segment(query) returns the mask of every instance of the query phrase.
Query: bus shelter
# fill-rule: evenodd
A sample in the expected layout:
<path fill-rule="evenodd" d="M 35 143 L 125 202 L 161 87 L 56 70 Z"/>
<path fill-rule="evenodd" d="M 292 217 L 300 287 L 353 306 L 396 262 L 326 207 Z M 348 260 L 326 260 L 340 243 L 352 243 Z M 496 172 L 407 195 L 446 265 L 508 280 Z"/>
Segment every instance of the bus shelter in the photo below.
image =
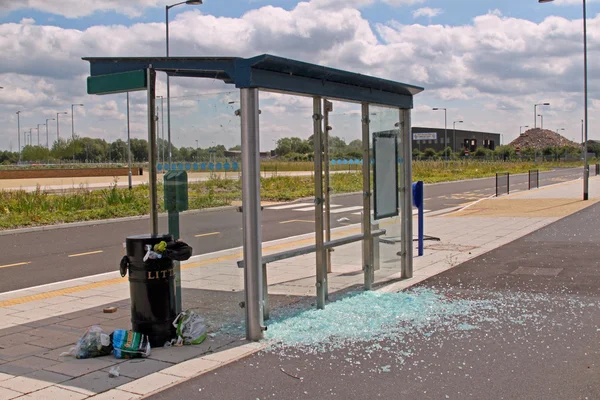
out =
<path fill-rule="evenodd" d="M 402 278 L 412 278 L 413 263 L 411 110 L 414 96 L 424 89 L 415 86 L 271 55 L 262 55 L 252 58 L 216 57 L 134 57 L 83 58 L 90 63 L 88 94 L 103 94 L 147 90 L 148 118 L 150 216 L 152 234 L 158 234 L 157 168 L 157 130 L 154 118 L 156 72 L 163 72 L 172 77 L 186 77 L 218 79 L 240 90 L 241 162 L 243 232 L 243 258 L 245 298 L 246 332 L 248 340 L 261 340 L 265 328 L 264 319 L 268 312 L 267 304 L 266 261 L 262 253 L 261 221 L 259 96 L 261 91 L 312 97 L 312 114 L 305 117 L 312 119 L 314 150 L 314 190 L 315 234 L 314 245 L 304 250 L 315 253 L 317 308 L 324 308 L 328 294 L 328 274 L 331 270 L 331 252 L 334 247 L 360 241 L 362 250 L 362 267 L 365 291 L 371 289 L 380 259 L 379 238 L 383 235 L 396 238 L 390 242 L 399 244 L 387 250 L 392 258 L 397 255 Z M 362 179 L 361 233 L 331 240 L 330 173 L 329 145 L 330 115 L 334 102 L 360 103 L 360 123 L 362 160 L 349 160 L 360 168 Z M 372 117 L 386 114 L 385 122 L 374 126 Z"/>

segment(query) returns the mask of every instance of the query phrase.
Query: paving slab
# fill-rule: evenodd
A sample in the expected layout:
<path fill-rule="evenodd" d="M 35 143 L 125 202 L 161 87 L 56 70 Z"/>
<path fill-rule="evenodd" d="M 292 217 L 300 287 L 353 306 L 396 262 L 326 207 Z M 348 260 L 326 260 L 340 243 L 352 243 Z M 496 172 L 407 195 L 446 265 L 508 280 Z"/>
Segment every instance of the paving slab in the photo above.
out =
<path fill-rule="evenodd" d="M 108 373 L 104 371 L 96 371 L 91 373 L 90 373 L 71 380 L 66 381 L 58 385 L 58 387 L 84 394 L 90 396 L 101 393 L 128 383 L 132 381 L 132 379 L 124 376 L 112 377 L 108 377 Z"/>

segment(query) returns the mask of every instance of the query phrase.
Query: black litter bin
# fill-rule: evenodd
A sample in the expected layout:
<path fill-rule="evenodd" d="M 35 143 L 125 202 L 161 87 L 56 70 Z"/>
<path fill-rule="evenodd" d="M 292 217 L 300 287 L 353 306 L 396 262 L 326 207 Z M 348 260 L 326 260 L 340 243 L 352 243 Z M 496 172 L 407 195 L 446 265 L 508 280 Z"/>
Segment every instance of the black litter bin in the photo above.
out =
<path fill-rule="evenodd" d="M 147 252 L 147 245 L 153 246 L 162 241 L 169 242 L 173 240 L 171 235 L 139 235 L 126 238 L 126 252 L 128 260 L 127 268 L 129 272 L 131 307 L 131 319 L 133 331 L 148 335 L 152 347 L 161 347 L 176 336 L 175 329 L 172 324 L 176 317 L 176 292 L 175 275 L 173 267 L 173 261 L 169 259 L 148 259 L 145 263 L 143 259 Z M 126 273 L 122 264 L 121 271 L 122 276 Z"/>

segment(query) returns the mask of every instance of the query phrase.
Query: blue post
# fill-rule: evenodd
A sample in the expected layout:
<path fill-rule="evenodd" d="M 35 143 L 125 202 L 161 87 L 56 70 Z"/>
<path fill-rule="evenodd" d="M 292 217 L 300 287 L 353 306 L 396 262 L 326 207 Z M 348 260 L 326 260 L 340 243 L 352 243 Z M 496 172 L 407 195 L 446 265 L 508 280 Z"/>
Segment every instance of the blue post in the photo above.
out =
<path fill-rule="evenodd" d="M 424 199 L 423 184 L 422 180 L 417 182 L 413 183 L 413 205 L 418 208 L 418 256 L 423 256 L 424 252 L 423 246 L 424 232 Z"/>

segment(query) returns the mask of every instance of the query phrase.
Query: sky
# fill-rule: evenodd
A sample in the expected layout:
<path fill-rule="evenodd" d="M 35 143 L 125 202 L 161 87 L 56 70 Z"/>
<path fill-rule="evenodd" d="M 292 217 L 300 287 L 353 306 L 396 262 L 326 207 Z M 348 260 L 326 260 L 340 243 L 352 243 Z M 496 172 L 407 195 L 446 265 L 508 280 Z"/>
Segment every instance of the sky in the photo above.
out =
<path fill-rule="evenodd" d="M 558 130 L 569 139 L 580 142 L 583 113 L 583 47 L 582 0 L 557 0 L 543 5 L 534 0 L 315 0 L 299 2 L 291 0 L 204 0 L 204 5 L 181 5 L 170 10 L 170 43 L 172 56 L 225 56 L 250 57 L 267 53 L 380 77 L 423 87 L 426 91 L 416 96 L 412 117 L 413 126 L 444 127 L 444 113 L 431 110 L 435 107 L 447 108 L 449 130 L 457 120 L 459 128 L 501 133 L 505 144 L 517 137 L 522 126 L 534 126 L 534 104 L 548 102 L 550 106 L 538 108 L 538 114 L 544 114 L 544 128 Z M 0 0 L 0 121 L 0 149 L 18 150 L 18 124 L 16 111 L 20 111 L 20 140 L 32 128 L 33 144 L 37 144 L 38 123 L 41 144 L 46 144 L 46 119 L 50 144 L 57 138 L 56 112 L 68 112 L 59 116 L 59 136 L 79 135 L 114 140 L 127 138 L 126 94 L 95 96 L 85 94 L 89 64 L 80 58 L 92 56 L 163 56 L 165 52 L 165 6 L 172 0 Z M 239 119 L 234 114 L 239 105 L 239 94 L 234 88 L 214 79 L 175 78 L 171 80 L 171 132 L 175 146 L 207 147 L 216 144 L 232 147 L 240 143 Z M 309 98 L 261 92 L 260 149 L 271 150 L 279 138 L 293 136 L 308 138 L 312 133 L 312 102 Z M 600 139 L 600 0 L 588 0 L 589 139 Z M 359 106 L 336 101 L 331 119 L 334 134 L 350 142 L 360 136 Z M 148 129 L 145 92 L 131 94 L 130 123 L 132 138 L 146 138 Z M 392 128 L 396 115 L 383 110 L 372 117 L 373 125 Z M 159 135 L 167 137 L 166 101 L 158 100 Z M 157 96 L 166 96 L 165 74 L 158 74 Z M 85 104 L 76 108 L 72 119 L 71 104 Z"/>

